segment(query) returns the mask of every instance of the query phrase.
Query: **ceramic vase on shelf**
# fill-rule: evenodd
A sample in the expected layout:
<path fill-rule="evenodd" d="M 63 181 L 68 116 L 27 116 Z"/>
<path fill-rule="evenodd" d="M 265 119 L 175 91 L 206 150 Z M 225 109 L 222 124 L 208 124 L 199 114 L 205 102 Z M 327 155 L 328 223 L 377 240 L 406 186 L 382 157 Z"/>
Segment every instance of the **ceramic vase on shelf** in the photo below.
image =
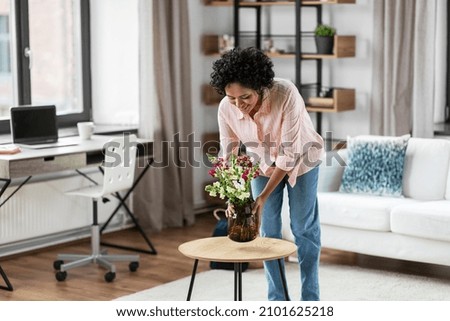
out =
<path fill-rule="evenodd" d="M 328 55 L 329 54 L 333 54 L 334 41 L 334 37 L 324 36 L 315 36 L 315 41 L 317 49 L 317 53 L 320 54 L 324 54 Z"/>
<path fill-rule="evenodd" d="M 228 237 L 232 240 L 238 242 L 248 242 L 253 240 L 257 237 L 258 233 L 258 223 L 256 215 L 252 215 L 252 201 L 242 206 L 234 205 L 234 215 L 228 218 Z"/>

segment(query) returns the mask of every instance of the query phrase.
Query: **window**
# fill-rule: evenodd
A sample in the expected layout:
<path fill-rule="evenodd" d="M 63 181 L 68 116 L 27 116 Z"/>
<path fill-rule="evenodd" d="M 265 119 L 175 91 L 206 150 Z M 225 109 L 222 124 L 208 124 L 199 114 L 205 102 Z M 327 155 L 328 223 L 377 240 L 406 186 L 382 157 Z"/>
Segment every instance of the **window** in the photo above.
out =
<path fill-rule="evenodd" d="M 0 0 L 0 96 L 0 132 L 9 132 L 9 107 L 16 105 L 41 105 L 52 104 L 56 105 L 59 125 L 64 126 L 73 125 L 78 121 L 89 120 L 91 114 L 90 79 L 89 30 L 89 0 L 20 0 L 14 1 Z"/>
<path fill-rule="evenodd" d="M 11 74 L 10 48 L 9 21 L 9 17 L 6 15 L 0 15 L 0 74 L 7 75 Z"/>
<path fill-rule="evenodd" d="M 9 112 L 9 107 L 14 103 L 13 92 L 13 80 L 11 61 L 12 56 L 11 54 L 10 11 L 10 1 L 6 0 L 0 0 L 0 119 L 3 119 Z"/>

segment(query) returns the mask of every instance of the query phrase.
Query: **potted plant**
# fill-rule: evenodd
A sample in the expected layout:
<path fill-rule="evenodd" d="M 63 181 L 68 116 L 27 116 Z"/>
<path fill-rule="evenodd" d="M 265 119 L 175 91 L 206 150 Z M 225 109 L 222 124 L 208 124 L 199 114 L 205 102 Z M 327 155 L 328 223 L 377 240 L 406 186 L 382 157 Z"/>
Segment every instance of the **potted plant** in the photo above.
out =
<path fill-rule="evenodd" d="M 320 24 L 315 28 L 314 32 L 315 36 L 315 40 L 318 54 L 332 54 L 333 52 L 334 40 L 334 36 L 336 33 L 336 29 L 328 25 Z"/>

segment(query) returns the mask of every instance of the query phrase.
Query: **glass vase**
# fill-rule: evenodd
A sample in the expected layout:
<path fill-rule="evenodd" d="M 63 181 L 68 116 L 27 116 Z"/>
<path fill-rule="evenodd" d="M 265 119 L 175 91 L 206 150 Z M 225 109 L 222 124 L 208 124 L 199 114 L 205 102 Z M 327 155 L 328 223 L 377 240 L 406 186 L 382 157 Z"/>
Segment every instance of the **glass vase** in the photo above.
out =
<path fill-rule="evenodd" d="M 234 205 L 234 214 L 228 218 L 228 237 L 232 240 L 238 242 L 248 242 L 253 240 L 257 237 L 258 233 L 258 224 L 256 215 L 252 215 L 252 204 L 251 202 L 241 206 Z"/>

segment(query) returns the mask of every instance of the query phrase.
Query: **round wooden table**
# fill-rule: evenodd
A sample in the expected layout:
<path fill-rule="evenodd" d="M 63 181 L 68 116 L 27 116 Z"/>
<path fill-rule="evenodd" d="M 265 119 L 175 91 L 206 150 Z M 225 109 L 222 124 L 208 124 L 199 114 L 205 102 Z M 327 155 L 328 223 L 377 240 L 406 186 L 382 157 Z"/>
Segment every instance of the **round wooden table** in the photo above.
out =
<path fill-rule="evenodd" d="M 231 240 L 227 237 L 210 237 L 187 242 L 180 245 L 178 249 L 182 254 L 195 260 L 188 292 L 187 301 L 191 299 L 192 292 L 199 260 L 221 262 L 230 262 L 234 263 L 234 297 L 235 301 L 242 301 L 242 263 L 247 262 L 277 260 L 282 281 L 286 300 L 289 300 L 287 289 L 285 276 L 282 270 L 282 259 L 294 253 L 297 249 L 295 244 L 286 240 L 262 237 L 257 237 L 254 241 L 240 243 Z"/>

